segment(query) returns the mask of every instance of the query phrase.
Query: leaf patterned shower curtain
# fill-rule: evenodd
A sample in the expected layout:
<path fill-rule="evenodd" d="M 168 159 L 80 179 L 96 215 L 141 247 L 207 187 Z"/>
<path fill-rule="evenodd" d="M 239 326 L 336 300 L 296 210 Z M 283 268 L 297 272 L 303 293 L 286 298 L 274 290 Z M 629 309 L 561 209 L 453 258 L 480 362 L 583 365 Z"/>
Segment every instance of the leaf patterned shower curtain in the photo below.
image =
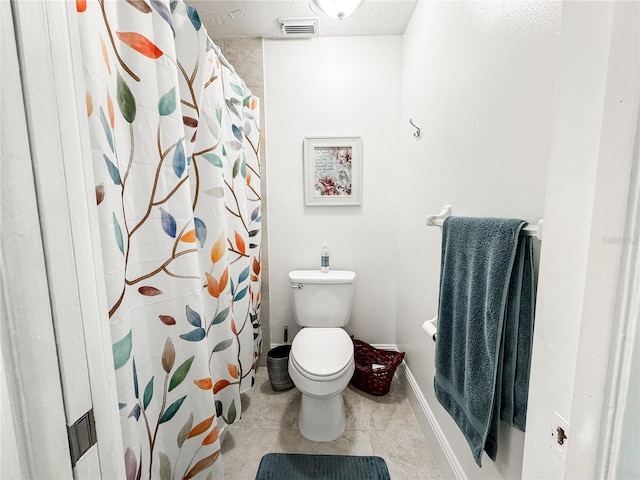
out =
<path fill-rule="evenodd" d="M 261 348 L 260 310 L 260 226 L 259 103 L 232 69 L 225 65 L 202 25 L 196 10 L 179 0 L 77 0 L 96 193 L 109 308 L 127 479 L 146 478 L 175 479 L 222 478 L 219 433 L 241 415 L 240 394 L 252 386 L 256 362 Z"/>

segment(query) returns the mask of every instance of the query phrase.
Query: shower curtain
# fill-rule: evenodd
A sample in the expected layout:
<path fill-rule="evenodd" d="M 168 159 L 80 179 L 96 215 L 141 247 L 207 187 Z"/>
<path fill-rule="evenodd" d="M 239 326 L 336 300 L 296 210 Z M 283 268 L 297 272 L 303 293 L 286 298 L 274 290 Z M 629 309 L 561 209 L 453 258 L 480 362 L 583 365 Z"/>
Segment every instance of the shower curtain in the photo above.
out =
<path fill-rule="evenodd" d="M 143 478 L 178 479 L 223 478 L 219 433 L 241 415 L 240 393 L 251 387 L 261 346 L 260 311 L 260 245 L 261 223 L 259 144 L 259 103 L 208 37 L 196 10 L 179 0 L 77 0 L 93 166 L 111 328 L 127 480 Z"/>

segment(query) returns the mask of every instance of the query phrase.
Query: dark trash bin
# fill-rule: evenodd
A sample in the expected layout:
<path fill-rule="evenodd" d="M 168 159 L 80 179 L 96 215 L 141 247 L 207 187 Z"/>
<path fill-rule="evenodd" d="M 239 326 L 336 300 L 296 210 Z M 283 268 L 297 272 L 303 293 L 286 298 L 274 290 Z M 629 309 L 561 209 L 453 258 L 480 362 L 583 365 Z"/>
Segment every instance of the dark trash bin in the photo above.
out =
<path fill-rule="evenodd" d="M 283 391 L 292 388 L 294 384 L 289 375 L 288 370 L 288 363 L 291 346 L 287 344 L 276 347 L 270 350 L 267 354 L 267 365 L 269 380 L 274 391 Z"/>

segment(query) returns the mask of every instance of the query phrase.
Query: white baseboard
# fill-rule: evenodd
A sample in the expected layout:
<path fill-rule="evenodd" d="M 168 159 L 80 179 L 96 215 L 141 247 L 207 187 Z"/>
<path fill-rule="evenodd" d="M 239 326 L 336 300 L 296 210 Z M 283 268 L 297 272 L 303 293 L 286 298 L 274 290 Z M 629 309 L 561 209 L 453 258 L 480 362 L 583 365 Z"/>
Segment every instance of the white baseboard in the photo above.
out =
<path fill-rule="evenodd" d="M 386 350 L 390 350 L 399 351 L 396 345 L 394 344 L 371 344 L 374 348 Z"/>
<path fill-rule="evenodd" d="M 405 377 L 410 388 L 407 391 L 407 397 L 425 437 L 432 450 L 434 456 L 443 478 L 455 478 L 458 480 L 467 480 L 466 474 L 462 468 L 446 437 L 420 389 L 407 364 L 403 361 L 401 365 L 402 373 Z"/>

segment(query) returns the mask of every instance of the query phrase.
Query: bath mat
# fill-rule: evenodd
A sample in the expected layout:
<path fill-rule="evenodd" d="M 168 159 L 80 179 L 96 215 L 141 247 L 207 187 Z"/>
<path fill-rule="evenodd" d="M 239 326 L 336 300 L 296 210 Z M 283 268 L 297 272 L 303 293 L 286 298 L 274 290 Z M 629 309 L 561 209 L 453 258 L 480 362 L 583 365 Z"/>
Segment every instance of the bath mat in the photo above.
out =
<path fill-rule="evenodd" d="M 378 480 L 391 480 L 385 461 L 379 456 L 321 455 L 270 453 L 262 457 L 255 480 Z"/>

